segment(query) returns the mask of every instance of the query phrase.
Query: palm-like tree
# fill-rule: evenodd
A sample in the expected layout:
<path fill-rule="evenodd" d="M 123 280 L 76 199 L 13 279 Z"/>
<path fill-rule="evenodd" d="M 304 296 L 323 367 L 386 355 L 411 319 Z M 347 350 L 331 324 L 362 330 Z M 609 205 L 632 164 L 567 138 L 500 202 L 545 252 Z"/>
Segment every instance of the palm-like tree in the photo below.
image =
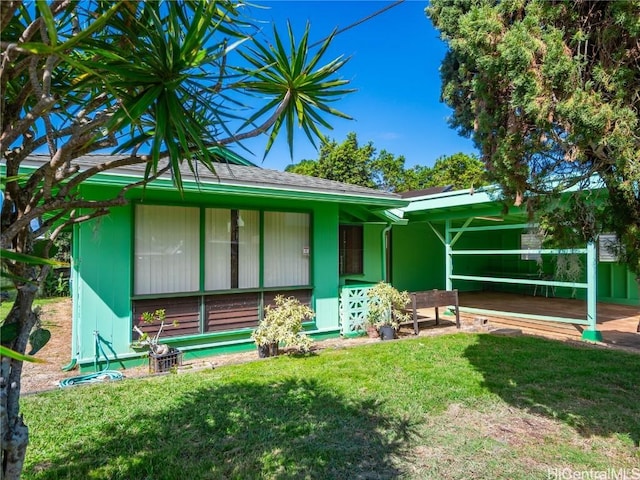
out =
<path fill-rule="evenodd" d="M 77 2 L 69 0 L 42 1 L 25 4 L 18 0 L 6 0 L 0 10 L 0 92 L 0 154 L 4 170 L 2 178 L 3 201 L 0 239 L 3 252 L 3 270 L 17 286 L 16 302 L 1 327 L 12 336 L 3 336 L 0 369 L 0 418 L 2 479 L 20 478 L 29 433 L 19 414 L 21 364 L 28 338 L 37 319 L 31 308 L 39 282 L 48 274 L 49 262 L 24 262 L 25 256 L 47 257 L 58 233 L 68 226 L 106 213 L 109 207 L 126 203 L 125 192 L 170 171 L 177 188 L 181 188 L 180 166 L 186 162 L 195 174 L 199 163 L 214 171 L 216 162 L 235 143 L 268 132 L 265 156 L 284 124 L 291 150 L 297 125 L 312 141 L 324 138 L 321 129 L 330 127 L 325 115 L 348 117 L 328 105 L 350 91 L 337 75 L 346 59 L 340 58 L 321 64 L 333 36 L 326 39 L 314 55 L 309 53 L 308 26 L 298 43 L 289 26 L 287 43 L 275 32 L 275 46 L 266 48 L 251 36 L 257 31 L 238 3 L 229 0 L 142 2 L 135 0 Z M 109 199 L 91 200 L 84 198 L 77 187 L 97 173 L 131 164 L 146 164 L 146 179 L 127 186 Z M 106 149 L 122 155 L 82 170 L 73 162 L 82 155 Z M 26 158 L 34 152 L 48 152 L 48 162 L 26 177 L 19 170 Z M 20 354 L 7 356 L 8 348 Z"/>

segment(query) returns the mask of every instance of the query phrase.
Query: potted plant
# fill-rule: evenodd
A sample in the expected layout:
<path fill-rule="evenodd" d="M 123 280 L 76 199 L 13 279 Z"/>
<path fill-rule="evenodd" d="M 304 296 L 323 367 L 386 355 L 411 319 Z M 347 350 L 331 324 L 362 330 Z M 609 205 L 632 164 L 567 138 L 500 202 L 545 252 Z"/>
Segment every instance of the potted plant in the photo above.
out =
<path fill-rule="evenodd" d="M 260 357 L 276 356 L 279 352 L 279 347 L 294 347 L 303 352 L 310 350 L 311 340 L 306 334 L 302 333 L 302 321 L 311 319 L 315 315 L 312 309 L 302 304 L 296 298 L 279 295 L 274 298 L 275 306 L 266 306 L 265 311 L 265 316 L 251 336 L 256 344 Z"/>
<path fill-rule="evenodd" d="M 367 322 L 377 328 L 380 333 L 381 340 L 387 340 L 395 338 L 396 331 L 400 323 L 407 322 L 410 318 L 410 314 L 405 310 L 410 300 L 409 294 L 405 291 L 401 292 L 389 284 L 384 282 L 380 282 L 368 290 L 367 294 L 369 298 L 369 310 Z"/>
<path fill-rule="evenodd" d="M 156 372 L 164 372 L 182 364 L 182 352 L 165 344 L 159 343 L 160 336 L 165 326 L 166 314 L 165 309 L 158 309 L 153 312 L 143 312 L 140 317 L 140 321 L 148 324 L 160 322 L 160 326 L 156 334 L 151 336 L 147 333 L 142 331 L 137 325 L 133 325 L 133 329 L 139 336 L 137 340 L 131 344 L 131 348 L 138 351 L 143 350 L 148 350 L 149 354 L 149 366 L 151 371 Z M 177 321 L 174 321 L 172 325 L 177 326 Z"/>

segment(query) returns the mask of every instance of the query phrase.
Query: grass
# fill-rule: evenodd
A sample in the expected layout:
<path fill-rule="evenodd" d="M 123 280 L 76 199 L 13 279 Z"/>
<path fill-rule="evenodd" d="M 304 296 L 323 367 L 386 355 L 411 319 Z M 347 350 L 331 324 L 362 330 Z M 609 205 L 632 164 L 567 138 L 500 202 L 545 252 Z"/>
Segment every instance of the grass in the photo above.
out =
<path fill-rule="evenodd" d="M 611 468 L 632 470 L 640 460 L 640 406 L 636 392 L 640 379 L 640 356 L 632 354 L 570 345 L 538 338 L 461 334 L 381 343 L 343 349 L 325 350 L 316 355 L 278 358 L 198 372 L 88 386 L 25 397 L 21 404 L 32 433 L 23 478 L 28 479 L 253 479 L 381 479 L 385 478 L 476 479 L 546 479 L 554 469 L 564 472 L 604 471 Z"/>
<path fill-rule="evenodd" d="M 63 297 L 54 297 L 50 298 L 36 298 L 34 301 L 34 306 L 47 306 L 51 307 L 55 309 L 55 304 L 59 303 Z M 7 315 L 11 309 L 14 303 L 13 299 L 0 303 L 0 323 L 4 321 Z"/>

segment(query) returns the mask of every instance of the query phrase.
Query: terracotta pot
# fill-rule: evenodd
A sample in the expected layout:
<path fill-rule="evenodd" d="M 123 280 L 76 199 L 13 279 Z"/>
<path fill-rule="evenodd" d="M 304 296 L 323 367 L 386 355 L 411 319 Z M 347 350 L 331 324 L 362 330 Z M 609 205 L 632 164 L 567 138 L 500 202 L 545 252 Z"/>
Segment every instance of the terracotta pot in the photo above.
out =
<path fill-rule="evenodd" d="M 374 325 L 369 325 L 366 327 L 366 331 L 369 338 L 377 338 L 379 337 L 379 333 L 377 329 Z"/>

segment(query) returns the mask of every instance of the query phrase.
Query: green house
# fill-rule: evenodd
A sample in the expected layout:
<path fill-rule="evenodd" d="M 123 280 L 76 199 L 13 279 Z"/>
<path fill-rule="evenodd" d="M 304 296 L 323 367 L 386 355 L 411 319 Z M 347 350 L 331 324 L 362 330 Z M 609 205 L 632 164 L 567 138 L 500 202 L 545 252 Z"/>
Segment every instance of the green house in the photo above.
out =
<path fill-rule="evenodd" d="M 187 359 L 254 348 L 250 335 L 277 294 L 295 297 L 315 310 L 315 318 L 304 327 L 315 338 L 361 334 L 367 311 L 367 289 L 383 279 L 401 290 L 457 289 L 461 292 L 495 292 L 583 299 L 587 306 L 586 318 L 547 317 L 540 320 L 574 323 L 585 327 L 584 339 L 597 341 L 596 302 L 640 305 L 635 276 L 617 261 L 608 246 L 616 237 L 604 234 L 598 242 L 572 249 L 545 249 L 523 209 L 508 207 L 508 213 L 492 189 L 451 191 L 444 187 L 399 195 L 321 179 L 264 169 L 237 158 L 218 164 L 215 173 L 183 171 L 184 191 L 179 193 L 167 175 L 144 187 L 126 190 L 127 205 L 110 209 L 110 214 L 74 226 L 71 281 L 73 300 L 72 363 L 84 371 L 101 367 L 105 354 L 116 368 L 144 363 L 146 354 L 135 350 L 136 326 L 153 335 L 161 325 L 140 323 L 141 314 L 164 308 L 168 322 L 162 332 L 162 342 L 180 349 Z M 129 166 L 98 175 L 79 187 L 84 198 L 97 200 L 114 197 L 124 187 L 142 179 L 145 167 Z M 477 311 L 461 302 L 462 312 L 510 314 L 501 308 Z M 32 156 L 25 168 L 38 168 L 47 158 Z M 95 155 L 78 160 L 81 170 L 96 163 Z"/>
<path fill-rule="evenodd" d="M 167 323 L 162 333 L 163 342 L 182 350 L 186 359 L 254 347 L 249 336 L 276 295 L 294 296 L 312 307 L 317 316 L 304 327 L 314 337 L 333 336 L 340 334 L 339 299 L 342 285 L 357 283 L 375 283 L 385 278 L 388 265 L 386 235 L 393 223 L 401 220 L 387 211 L 409 204 L 398 195 L 322 179 L 259 168 L 245 162 L 219 163 L 214 174 L 203 168 L 196 179 L 192 172 L 183 171 L 184 191 L 179 194 L 168 176 L 127 192 L 128 205 L 110 209 L 110 214 L 74 227 L 72 274 L 73 315 L 72 358 L 82 369 L 93 369 L 102 348 L 114 366 L 128 366 L 143 362 L 143 354 L 131 348 L 137 336 L 132 327 L 136 324 L 152 335 L 160 326 L 139 323 L 142 313 L 165 308 Z M 142 178 L 145 167 L 127 167 L 101 174 L 81 186 L 83 198 L 100 199 L 114 196 L 121 188 Z M 77 162 L 83 169 L 91 165 L 95 157 L 88 156 Z"/>

